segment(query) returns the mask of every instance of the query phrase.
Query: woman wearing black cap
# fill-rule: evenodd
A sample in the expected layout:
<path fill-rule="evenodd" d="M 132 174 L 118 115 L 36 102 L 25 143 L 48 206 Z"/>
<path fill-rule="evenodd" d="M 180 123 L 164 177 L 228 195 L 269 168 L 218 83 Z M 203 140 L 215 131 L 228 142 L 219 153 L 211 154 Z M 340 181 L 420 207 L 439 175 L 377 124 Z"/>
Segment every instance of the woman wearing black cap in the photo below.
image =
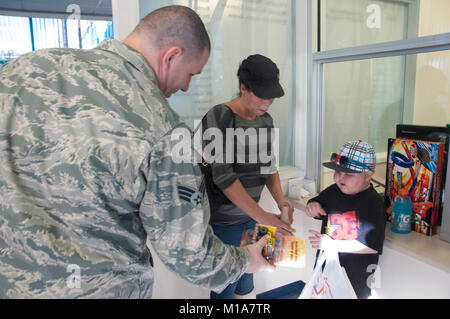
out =
<path fill-rule="evenodd" d="M 203 141 L 204 159 L 204 165 L 209 164 L 203 170 L 205 174 L 206 186 L 211 207 L 211 218 L 210 222 L 215 233 L 224 243 L 239 246 L 243 231 L 254 228 L 255 223 L 276 226 L 279 233 L 290 234 L 295 231 L 291 226 L 293 209 L 292 205 L 285 201 L 275 163 L 275 155 L 272 151 L 273 121 L 267 111 L 275 99 L 284 95 L 284 91 L 279 83 L 279 71 L 275 63 L 265 56 L 259 55 L 251 55 L 242 62 L 237 73 L 240 91 L 238 97 L 228 102 L 214 106 L 203 118 L 202 125 L 203 132 L 207 132 L 211 127 L 216 132 L 205 136 L 216 135 L 219 131 L 223 142 L 221 150 L 215 150 L 214 154 L 206 155 L 208 147 L 208 142 Z M 228 286 L 222 293 L 218 294 L 211 292 L 211 298 L 250 298 L 255 297 L 252 274 L 244 274 L 239 281 Z M 268 188 L 279 207 L 288 206 L 290 225 L 280 220 L 279 216 L 263 210 L 258 204 L 264 185 Z M 261 154 L 266 155 L 264 159 Z"/>

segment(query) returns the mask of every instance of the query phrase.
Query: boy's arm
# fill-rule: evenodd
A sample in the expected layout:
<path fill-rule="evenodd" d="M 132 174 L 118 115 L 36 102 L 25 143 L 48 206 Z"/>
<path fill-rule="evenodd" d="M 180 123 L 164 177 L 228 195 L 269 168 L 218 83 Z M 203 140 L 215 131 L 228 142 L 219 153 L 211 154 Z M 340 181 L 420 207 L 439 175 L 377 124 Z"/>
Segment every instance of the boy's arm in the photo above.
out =
<path fill-rule="evenodd" d="M 314 235 L 308 238 L 311 242 L 312 248 L 325 250 L 330 249 L 340 252 L 350 253 L 357 254 L 376 254 L 379 252 L 369 247 L 356 240 L 334 240 L 326 234 L 322 234 L 318 232 L 313 230 L 308 231 Z"/>
<path fill-rule="evenodd" d="M 333 185 L 318 193 L 318 195 L 308 200 L 305 210 L 306 215 L 312 218 L 316 219 L 323 220 L 326 215 L 327 217 L 326 207 L 325 203 L 335 196 L 334 193 Z"/>

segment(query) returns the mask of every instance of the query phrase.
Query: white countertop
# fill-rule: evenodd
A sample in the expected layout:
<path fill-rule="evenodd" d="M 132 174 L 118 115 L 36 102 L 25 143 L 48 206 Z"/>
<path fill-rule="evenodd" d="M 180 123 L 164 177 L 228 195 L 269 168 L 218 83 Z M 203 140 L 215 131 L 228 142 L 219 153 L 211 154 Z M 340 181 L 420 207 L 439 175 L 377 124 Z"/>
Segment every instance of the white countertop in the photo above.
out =
<path fill-rule="evenodd" d="M 439 235 L 427 236 L 413 231 L 408 234 L 399 234 L 395 233 L 390 230 L 390 224 L 389 221 L 386 225 L 385 236 L 385 245 L 400 252 L 408 255 L 437 268 L 450 273 L 450 243 L 444 241 L 439 238 Z"/>

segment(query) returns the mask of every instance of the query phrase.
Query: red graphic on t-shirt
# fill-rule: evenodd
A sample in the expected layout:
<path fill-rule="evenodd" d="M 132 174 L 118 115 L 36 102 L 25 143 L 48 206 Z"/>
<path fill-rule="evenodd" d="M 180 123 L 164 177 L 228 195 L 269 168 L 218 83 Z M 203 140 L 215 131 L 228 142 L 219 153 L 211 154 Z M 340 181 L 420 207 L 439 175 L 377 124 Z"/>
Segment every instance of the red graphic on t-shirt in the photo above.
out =
<path fill-rule="evenodd" d="M 358 237 L 359 233 L 360 224 L 358 219 L 356 215 L 356 211 L 350 211 L 341 214 L 337 213 L 329 215 L 329 219 L 330 235 L 334 240 L 354 240 Z"/>

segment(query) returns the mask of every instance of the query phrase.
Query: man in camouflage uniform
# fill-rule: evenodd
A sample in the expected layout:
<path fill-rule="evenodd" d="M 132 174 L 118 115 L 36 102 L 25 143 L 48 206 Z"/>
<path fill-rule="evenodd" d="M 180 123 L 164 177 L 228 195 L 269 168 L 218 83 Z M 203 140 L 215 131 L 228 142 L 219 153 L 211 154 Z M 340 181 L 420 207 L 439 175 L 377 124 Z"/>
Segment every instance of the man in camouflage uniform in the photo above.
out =
<path fill-rule="evenodd" d="M 192 283 L 219 291 L 246 272 L 256 271 L 269 267 L 260 254 L 263 241 L 248 247 L 238 248 L 225 245 L 214 235 L 208 225 L 209 207 L 205 197 L 199 189 L 202 177 L 196 164 L 175 161 L 171 153 L 173 129 L 185 126 L 180 118 L 169 106 L 166 98 L 179 89 L 186 91 L 192 76 L 200 73 L 209 56 L 210 46 L 208 35 L 200 19 L 190 8 L 171 6 L 150 13 L 123 43 L 109 38 L 93 50 L 51 49 L 30 53 L 6 64 L 0 74 L 0 298 L 111 298 L 148 298 L 152 295 L 153 276 L 150 253 L 146 245 L 147 238 L 165 265 Z"/>

